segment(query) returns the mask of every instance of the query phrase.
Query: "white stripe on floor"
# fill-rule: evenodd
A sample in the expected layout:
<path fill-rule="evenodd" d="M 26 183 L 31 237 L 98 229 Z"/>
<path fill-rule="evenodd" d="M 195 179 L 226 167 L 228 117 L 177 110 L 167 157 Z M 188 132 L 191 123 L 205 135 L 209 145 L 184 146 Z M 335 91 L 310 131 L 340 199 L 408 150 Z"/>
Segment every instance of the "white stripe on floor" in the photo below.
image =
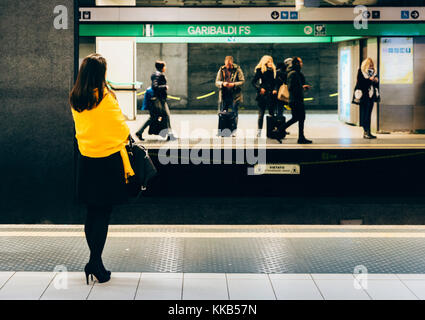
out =
<path fill-rule="evenodd" d="M 108 233 L 108 237 L 113 238 L 425 238 L 425 232 L 338 232 L 269 232 L 265 233 L 253 232 L 227 232 L 223 233 L 213 232 L 116 232 L 112 231 Z M 12 232 L 2 231 L 0 237 L 62 237 L 66 238 L 71 237 L 84 237 L 84 232 L 42 232 L 29 232 L 25 231 L 21 232 L 11 231 Z"/>
<path fill-rule="evenodd" d="M 304 300 L 308 299 L 323 300 L 335 300 L 358 299 L 366 300 L 409 299 L 425 299 L 425 275 L 381 274 L 364 274 L 362 280 L 357 280 L 353 274 L 251 274 L 219 273 L 212 274 L 204 273 L 146 273 L 142 272 L 125 273 L 113 272 L 111 280 L 105 284 L 93 283 L 87 286 L 83 272 L 58 273 L 46 272 L 0 272 L 0 278 L 4 278 L 5 284 L 0 287 L 0 299 L 60 300 L 65 299 L 122 299 L 126 300 L 141 299 L 149 300 L 164 299 L 177 300 L 186 299 L 201 300 L 205 299 L 242 300 L 259 300 L 263 299 L 274 300 Z"/>

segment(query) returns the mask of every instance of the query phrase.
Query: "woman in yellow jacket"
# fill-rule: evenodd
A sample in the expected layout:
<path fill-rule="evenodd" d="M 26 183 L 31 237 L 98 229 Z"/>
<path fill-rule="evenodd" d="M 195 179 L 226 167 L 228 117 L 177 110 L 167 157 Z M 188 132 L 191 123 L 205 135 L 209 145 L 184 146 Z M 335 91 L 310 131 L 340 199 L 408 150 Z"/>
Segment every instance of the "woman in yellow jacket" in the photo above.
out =
<path fill-rule="evenodd" d="M 77 187 L 79 200 L 87 206 L 87 216 L 85 224 L 85 233 L 90 252 L 90 259 L 85 268 L 87 285 L 89 275 L 95 276 L 99 282 L 109 281 L 111 273 L 104 267 L 101 256 L 106 240 L 110 216 L 114 205 L 121 203 L 127 200 L 126 180 L 129 175 L 134 175 L 129 160 L 125 147 L 130 133 L 124 117 L 118 104 L 115 95 L 106 85 L 106 76 L 107 64 L 105 59 L 100 54 L 91 54 L 83 60 L 75 85 L 70 94 L 70 105 L 75 124 L 76 137 L 80 153 L 78 164 L 78 174 Z"/>

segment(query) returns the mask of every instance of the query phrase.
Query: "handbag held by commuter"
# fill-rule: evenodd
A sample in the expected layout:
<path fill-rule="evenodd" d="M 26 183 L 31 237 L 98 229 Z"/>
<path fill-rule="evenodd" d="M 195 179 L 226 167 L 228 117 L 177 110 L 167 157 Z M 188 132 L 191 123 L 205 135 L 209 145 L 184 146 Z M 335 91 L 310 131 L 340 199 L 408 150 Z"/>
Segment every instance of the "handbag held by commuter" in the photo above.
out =
<path fill-rule="evenodd" d="M 219 136 L 225 137 L 229 136 L 235 131 L 237 127 L 236 122 L 236 116 L 234 112 L 222 111 L 224 112 L 219 112 L 219 127 L 218 125 L 219 132 Z"/>
<path fill-rule="evenodd" d="M 129 177 L 129 183 L 127 184 L 128 192 L 131 197 L 135 197 L 139 196 L 142 191 L 146 190 L 148 184 L 151 179 L 157 174 L 157 170 L 154 165 L 149 155 L 147 150 L 144 146 L 140 145 L 136 145 L 134 139 L 129 135 L 129 143 L 126 147 L 130 162 L 135 175 Z"/>
<path fill-rule="evenodd" d="M 284 125 L 285 127 L 286 119 L 284 116 L 272 116 L 268 115 L 266 119 L 267 119 L 267 137 L 271 139 L 277 139 L 279 140 L 284 139 L 286 135 Z"/>
<path fill-rule="evenodd" d="M 278 100 L 288 103 L 289 103 L 289 93 L 288 86 L 286 84 L 282 84 L 279 89 L 277 99 L 278 97 Z"/>

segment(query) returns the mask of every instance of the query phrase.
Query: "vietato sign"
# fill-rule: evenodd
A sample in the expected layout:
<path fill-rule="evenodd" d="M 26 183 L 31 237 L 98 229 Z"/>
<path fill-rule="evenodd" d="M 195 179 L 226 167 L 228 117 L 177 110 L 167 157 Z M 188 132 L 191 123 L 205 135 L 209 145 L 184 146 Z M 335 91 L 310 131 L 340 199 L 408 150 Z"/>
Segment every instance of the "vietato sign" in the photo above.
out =
<path fill-rule="evenodd" d="M 221 36 L 219 35 L 228 36 L 245 36 L 251 34 L 251 26 L 247 26 L 241 25 L 237 26 L 231 25 L 219 25 L 217 26 L 213 25 L 208 26 L 189 26 L 187 29 L 187 34 L 195 36 Z"/>

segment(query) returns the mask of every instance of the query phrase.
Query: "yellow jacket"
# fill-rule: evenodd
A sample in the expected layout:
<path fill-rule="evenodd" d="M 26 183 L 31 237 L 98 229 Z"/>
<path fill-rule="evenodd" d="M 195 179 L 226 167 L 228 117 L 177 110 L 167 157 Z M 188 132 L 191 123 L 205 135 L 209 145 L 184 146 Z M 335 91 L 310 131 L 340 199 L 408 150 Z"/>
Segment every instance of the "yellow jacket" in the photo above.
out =
<path fill-rule="evenodd" d="M 124 172 L 124 176 L 127 182 L 128 176 L 134 175 L 125 146 L 127 144 L 130 131 L 117 101 L 109 91 L 105 88 L 104 93 L 104 97 L 98 106 L 90 110 L 86 110 L 79 112 L 71 108 L 75 125 L 76 135 L 80 152 L 83 156 L 94 158 L 98 158 L 107 157 L 119 151 L 123 160 Z"/>

